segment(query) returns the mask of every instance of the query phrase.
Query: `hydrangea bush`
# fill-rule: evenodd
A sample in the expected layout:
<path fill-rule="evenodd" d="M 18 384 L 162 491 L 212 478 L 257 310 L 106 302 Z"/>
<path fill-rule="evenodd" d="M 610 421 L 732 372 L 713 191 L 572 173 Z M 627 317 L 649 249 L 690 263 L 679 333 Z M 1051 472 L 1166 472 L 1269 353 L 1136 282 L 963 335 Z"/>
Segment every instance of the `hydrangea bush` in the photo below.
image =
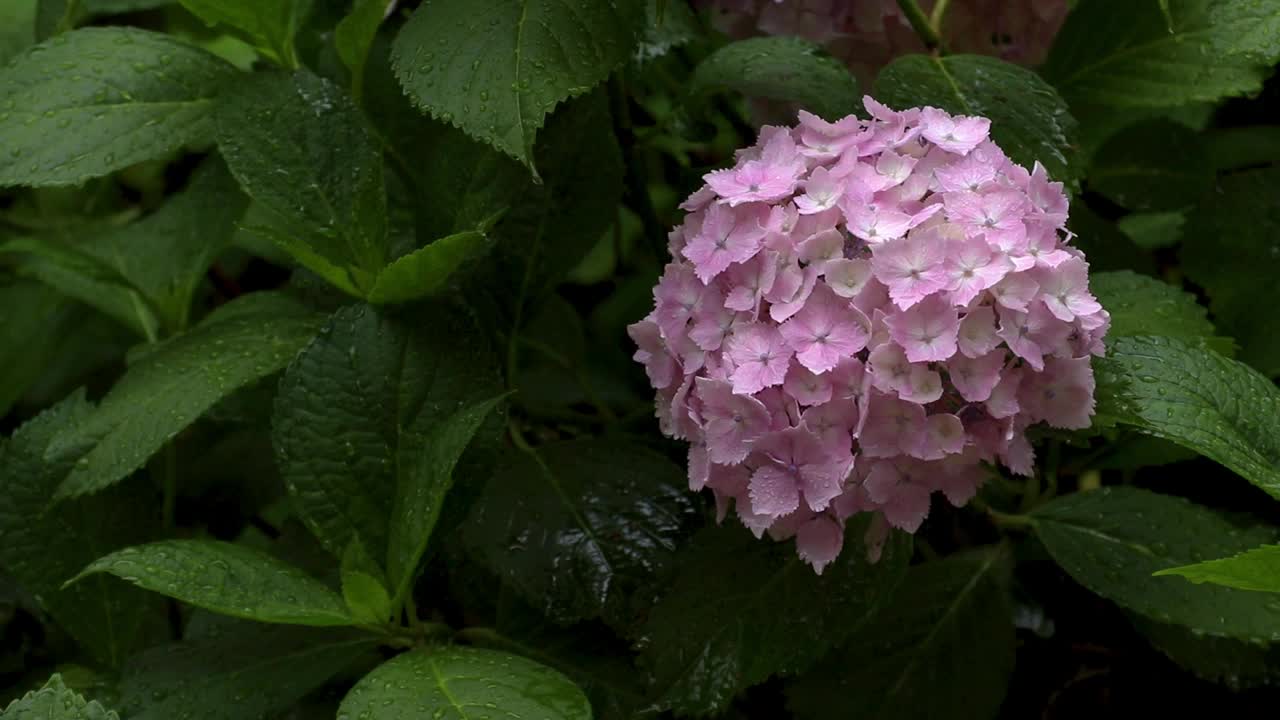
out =
<path fill-rule="evenodd" d="M 1276 498 L 1280 498 L 1280 350 L 1273 316 L 1280 231 L 1280 0 L 760 0 L 0 0 L 0 720 L 305 720 L 597 720 L 909 718 L 1248 717 L 1276 704 L 1280 630 Z M 757 110 L 786 110 L 761 128 Z"/>
<path fill-rule="evenodd" d="M 1088 262 L 1067 240 L 1068 198 L 1038 162 L 1031 171 L 1011 161 L 989 137 L 990 121 L 926 107 L 896 111 L 866 97 L 867 122 L 851 115 L 833 123 L 801 110 L 797 127 L 764 127 L 756 144 L 737 153 L 734 167 L 706 174 L 706 184 L 680 206 L 690 214 L 670 235 L 671 261 L 654 289 L 654 312 L 628 328 L 657 396 L 658 418 L 666 435 L 689 441 L 689 488 L 713 490 L 721 517 L 732 504 L 744 526 L 777 539 L 795 538 L 799 554 L 820 573 L 842 550 L 845 520 L 860 512 L 876 513 L 887 522 L 872 524 L 868 540 L 874 553 L 890 525 L 914 533 L 927 515 L 934 490 L 958 506 L 972 498 L 986 475 L 984 465 L 1001 464 L 1020 476 L 1032 474 L 1034 455 L 1025 430 L 1036 422 L 1070 430 L 1089 427 L 1095 386 L 1089 355 L 1102 355 L 1110 317 L 1088 290 Z"/>

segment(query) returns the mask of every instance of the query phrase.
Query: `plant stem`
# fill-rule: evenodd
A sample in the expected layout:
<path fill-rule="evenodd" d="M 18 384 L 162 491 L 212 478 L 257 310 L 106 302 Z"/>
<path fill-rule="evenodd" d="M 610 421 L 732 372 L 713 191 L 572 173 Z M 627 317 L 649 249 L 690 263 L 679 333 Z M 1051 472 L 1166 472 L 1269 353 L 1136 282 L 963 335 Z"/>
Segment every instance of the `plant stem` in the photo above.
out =
<path fill-rule="evenodd" d="M 608 87 L 615 133 L 623 154 L 625 170 L 625 191 L 642 222 L 644 233 L 659 264 L 663 263 L 667 248 L 666 233 L 656 213 L 647 187 L 647 167 L 642 153 L 636 151 L 636 139 L 632 125 L 626 91 L 620 73 L 614 73 L 609 80 Z M 621 263 L 621 254 L 617 259 Z"/>
<path fill-rule="evenodd" d="M 929 23 L 937 34 L 941 37 L 946 13 L 948 9 L 950 0 L 938 0 L 929 17 Z"/>
<path fill-rule="evenodd" d="M 997 527 L 1008 529 L 1014 529 L 1025 530 L 1030 528 L 1034 525 L 1034 521 L 1028 516 L 1023 514 L 1014 514 L 1002 512 L 988 506 L 986 509 L 988 515 Z"/>
<path fill-rule="evenodd" d="M 898 0 L 898 5 L 917 34 L 928 49 L 932 51 L 936 51 L 940 54 L 946 54 L 946 49 L 936 27 L 931 22 L 915 0 Z"/>

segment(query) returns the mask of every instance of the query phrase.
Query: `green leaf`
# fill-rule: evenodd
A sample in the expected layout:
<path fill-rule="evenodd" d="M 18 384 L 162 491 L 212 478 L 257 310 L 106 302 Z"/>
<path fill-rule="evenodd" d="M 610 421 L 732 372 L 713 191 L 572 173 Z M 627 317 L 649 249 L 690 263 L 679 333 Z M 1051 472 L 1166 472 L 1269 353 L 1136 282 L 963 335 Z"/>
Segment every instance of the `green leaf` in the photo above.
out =
<path fill-rule="evenodd" d="M 1119 132 L 1102 145 L 1090 170 L 1088 181 L 1089 188 L 1102 194 L 1123 207 L 1138 211 L 1176 210 L 1192 205 L 1210 189 L 1214 175 L 1207 155 L 1197 133 L 1179 124 L 1166 120 L 1155 120 L 1134 125 Z"/>
<path fill-rule="evenodd" d="M 0 720 L 119 720 L 119 714 L 109 711 L 96 701 L 88 701 L 78 693 L 66 687 L 60 674 L 54 674 L 42 688 L 28 693 L 20 699 L 14 701 L 0 713 Z"/>
<path fill-rule="evenodd" d="M 219 309 L 193 329 L 161 345 L 136 362 L 112 388 L 91 415 L 56 438 L 49 449 L 49 455 L 83 454 L 54 496 L 59 500 L 96 492 L 123 479 L 143 465 L 158 449 L 233 391 L 281 370 L 316 332 L 320 318 L 296 301 L 270 293 L 249 294 Z"/>
<path fill-rule="evenodd" d="M 1087 104 L 1110 110 L 1138 106 L 1169 106 L 1200 101 L 1208 102 L 1258 91 L 1280 53 L 1280 6 L 1256 0 L 1169 0 L 1167 21 L 1156 0 L 1115 3 L 1108 0 L 1081 0 L 1058 34 L 1042 72 L 1073 106 Z"/>
<path fill-rule="evenodd" d="M 8 63 L 10 59 L 36 42 L 35 22 L 38 0 L 11 0 L 0 5 L 0 67 Z"/>
<path fill-rule="evenodd" d="M 420 649 L 398 656 L 376 668 L 356 684 L 343 701 L 338 712 L 339 717 L 362 717 L 371 720 L 394 720 L 405 717 L 406 707 L 437 720 L 477 720 L 494 715 L 515 718 L 536 718 L 540 720 L 591 720 L 591 707 L 580 689 L 557 671 L 522 657 L 492 650 L 456 646 Z"/>
<path fill-rule="evenodd" d="M 224 25 L 238 33 L 276 62 L 290 68 L 297 68 L 298 61 L 294 47 L 294 36 L 308 13 L 312 4 L 311 0 L 182 0 L 182 5 L 209 25 Z"/>
<path fill-rule="evenodd" d="M 340 576 L 343 596 L 352 617 L 360 624 L 379 625 L 389 622 L 392 616 L 392 602 L 388 592 L 385 575 L 378 563 L 369 554 L 358 537 L 353 539 L 342 556 Z"/>
<path fill-rule="evenodd" d="M 505 399 L 505 395 L 465 407 L 437 424 L 424 438 L 425 450 L 409 471 L 400 475 L 394 503 L 390 528 L 387 565 L 397 604 L 406 597 L 416 576 L 418 564 L 425 552 L 447 495 L 453 484 L 453 472 L 459 460 L 487 417 Z"/>
<path fill-rule="evenodd" d="M 1229 339 L 1215 337 L 1214 329 L 1207 317 L 1207 309 L 1197 303 L 1194 296 L 1158 279 L 1124 270 L 1091 274 L 1089 288 L 1111 316 L 1111 325 L 1108 334 L 1109 338 L 1143 335 L 1155 335 L 1176 338 L 1193 345 L 1203 345 L 1219 351 L 1229 351 L 1233 348 Z"/>
<path fill-rule="evenodd" d="M 340 58 L 351 74 L 352 95 L 357 102 L 362 98 L 365 66 L 371 46 L 388 6 L 386 0 L 354 0 L 351 11 L 336 27 L 334 33 L 334 44 Z"/>
<path fill-rule="evenodd" d="M 907 55 L 891 63 L 881 71 L 875 82 L 875 98 L 898 109 L 917 106 L 934 106 L 953 113 L 991 118 L 990 136 L 1014 161 L 1030 169 L 1036 160 L 1044 165 L 1052 179 L 1070 184 L 1080 176 L 1080 168 L 1076 160 L 1076 122 L 1068 111 L 1067 105 L 1053 88 L 1032 71 L 994 58 L 971 55 L 953 55 L 942 57 Z"/>
<path fill-rule="evenodd" d="M 337 626 L 354 624 L 340 596 L 305 573 L 263 552 L 231 543 L 208 540 L 170 540 L 122 549 L 96 560 L 67 583 L 73 583 L 94 573 L 110 573 L 141 587 L 219 613 L 262 622 L 316 626 Z"/>
<path fill-rule="evenodd" d="M 130 720 L 170 720 L 181 717 L 191 720 L 237 720 L 277 716 L 330 678 L 375 655 L 376 637 L 345 630 L 235 623 L 215 635 L 153 648 L 131 659 L 123 673 L 120 708 Z"/>
<path fill-rule="evenodd" d="M 1180 211 L 1166 212 L 1132 213 L 1121 218 L 1116 223 L 1119 230 L 1132 240 L 1138 247 L 1150 250 L 1176 246 L 1181 242 L 1186 218 L 1185 213 Z"/>
<path fill-rule="evenodd" d="M 1271 125 L 1214 128 L 1205 134 L 1204 139 L 1210 161 L 1215 171 L 1237 170 L 1280 163 L 1280 126 Z"/>
<path fill-rule="evenodd" d="M 1109 339 L 1107 357 L 1096 361 L 1098 414 L 1193 450 L 1229 468 L 1273 496 L 1280 498 L 1280 394 L 1273 383 L 1242 363 L 1173 338 L 1138 336 Z"/>
<path fill-rule="evenodd" d="M 860 90 L 857 81 L 844 64 L 828 55 L 817 44 L 790 35 L 741 40 L 729 44 L 712 53 L 696 67 L 692 80 L 692 89 L 697 92 L 728 90 L 740 92 L 748 96 L 795 103 L 805 109 L 832 122 L 845 116 L 857 113 L 862 107 Z"/>
<path fill-rule="evenodd" d="M 167 35 L 123 27 L 86 28 L 67 33 L 24 52 L 0 71 L 0 137 L 5 137 L 5 152 L 0 154 L 0 185 L 75 185 L 144 160 L 166 155 L 186 145 L 202 144 L 212 139 L 213 129 L 210 119 L 214 96 L 237 74 L 233 67 L 212 55 Z"/>
<path fill-rule="evenodd" d="M 724 708 L 736 694 L 775 675 L 791 675 L 803 672 L 864 625 L 885 604 L 904 573 L 910 554 L 910 535 L 894 531 L 877 563 L 869 563 L 861 540 L 867 522 L 850 523 L 842 555 L 819 575 L 797 557 L 794 544 L 755 539 L 742 527 L 721 527 L 705 530 L 683 549 L 679 575 L 651 614 L 643 635 L 648 639 L 640 660 L 654 675 L 657 693 L 655 707 L 673 709 L 677 715 L 707 715 Z"/>
<path fill-rule="evenodd" d="M 64 334 L 69 335 L 75 331 L 78 317 L 64 297 L 46 286 L 29 282 L 21 282 L 0 287 L 0 366 L 6 369 L 0 376 L 0 417 L 4 417 L 32 384 L 39 380 L 44 373 Z"/>
<path fill-rule="evenodd" d="M 599 616 L 618 626 L 628 626 L 647 607 L 658 584 L 675 559 L 677 547 L 696 519 L 692 496 L 687 490 L 684 472 L 668 460 L 645 449 L 615 441 L 579 440 L 542 445 L 534 452 L 510 451 L 501 470 L 490 480 L 466 527 L 466 540 L 482 562 L 516 590 L 535 607 L 560 623 Z"/>
<path fill-rule="evenodd" d="M 857 707 L 859 718 L 939 718 L 986 720 L 997 717 L 1013 667 L 1016 642 L 1009 586 L 1012 564 L 1011 551 L 1003 545 L 963 553 L 910 568 L 888 604 L 839 649 L 789 687 L 789 706 L 798 718 L 828 719 L 832 706 Z"/>
<path fill-rule="evenodd" d="M 75 461 L 74 456 L 45 459 L 47 449 L 53 437 L 81 425 L 93 411 L 80 391 L 21 426 L 0 449 L 0 533 L 0 566 L 37 599 L 41 608 L 82 645 L 91 657 L 108 666 L 118 666 L 132 652 L 147 645 L 164 627 L 164 609 L 159 597 L 105 578 L 92 579 L 65 589 L 62 584 L 95 558 L 120 547 L 152 539 L 159 528 L 151 492 L 137 492 L 137 485 L 122 485 L 95 496 L 68 502 L 48 513 L 48 501 Z"/>
<path fill-rule="evenodd" d="M 1280 273 L 1280 255 L 1274 251 L 1276 240 L 1280 235 L 1280 166 L 1229 174 L 1219 179 L 1217 187 L 1187 218 L 1180 266 L 1191 280 L 1205 289 L 1217 324 L 1222 331 L 1235 338 L 1241 347 L 1240 358 L 1268 375 L 1280 374 L 1280 333 L 1276 333 L 1269 313 L 1258 311 L 1280 302 L 1280 286 L 1274 280 Z"/>
<path fill-rule="evenodd" d="M 424 247 L 398 259 L 381 270 L 368 294 L 369 302 L 377 304 L 401 303 L 418 299 L 436 293 L 443 288 L 453 272 L 467 260 L 480 254 L 488 247 L 487 236 L 482 232 L 468 231 L 441 238 Z"/>
<path fill-rule="evenodd" d="M 1233 556 L 1158 571 L 1154 575 L 1179 575 L 1195 583 L 1210 583 L 1238 589 L 1276 593 L 1280 591 L 1280 546 L 1270 545 L 1255 548 Z"/>
<path fill-rule="evenodd" d="M 686 45 L 701 36 L 701 30 L 698 18 L 691 8 L 685 2 L 667 3 L 662 0 L 645 0 L 646 25 L 633 54 L 633 61 L 639 66 L 666 55 L 676 48 Z"/>
<path fill-rule="evenodd" d="M 353 103 L 336 86 L 304 70 L 293 74 L 259 73 L 236 85 L 221 102 L 217 114 L 218 142 L 228 165 L 249 196 L 278 219 L 271 227 L 259 229 L 308 268 L 347 292 L 362 298 L 385 263 L 388 249 L 382 155 Z"/>
<path fill-rule="evenodd" d="M 640 0 L 620 0 L 573 4 L 566 0 L 437 0 L 421 5 L 395 39 L 393 61 L 396 74 L 415 103 L 430 114 L 499 149 L 534 170 L 534 139 L 547 114 L 562 101 L 589 91 L 630 56 L 643 20 Z"/>
<path fill-rule="evenodd" d="M 410 318 L 401 319 L 360 304 L 340 309 L 289 368 L 281 382 L 272 422 L 273 438 L 281 473 L 300 518 L 328 550 L 339 556 L 357 535 L 376 558 L 386 551 L 396 488 L 414 476 L 429 452 L 428 438 L 456 410 L 492 397 L 501 391 L 494 358 L 469 318 L 451 306 L 439 304 L 422 311 L 430 324 Z"/>
<path fill-rule="evenodd" d="M 1238 527 L 1214 512 L 1183 499 L 1129 487 L 1114 487 L 1062 496 L 1036 509 L 1031 515 L 1036 534 L 1060 566 L 1084 587 L 1151 620 L 1178 625 L 1204 635 L 1262 643 L 1280 641 L 1280 628 L 1270 595 L 1208 585 L 1195 585 L 1178 578 L 1152 577 L 1157 571 L 1235 552 L 1276 540 L 1276 531 L 1263 527 Z"/>
<path fill-rule="evenodd" d="M 1233 690 L 1263 686 L 1272 686 L 1280 682 L 1280 644 L 1260 645 L 1235 639 L 1200 635 L 1179 626 L 1157 623 L 1133 614 L 1131 621 L 1156 649 L 1196 676 L 1212 682 L 1223 684 Z"/>

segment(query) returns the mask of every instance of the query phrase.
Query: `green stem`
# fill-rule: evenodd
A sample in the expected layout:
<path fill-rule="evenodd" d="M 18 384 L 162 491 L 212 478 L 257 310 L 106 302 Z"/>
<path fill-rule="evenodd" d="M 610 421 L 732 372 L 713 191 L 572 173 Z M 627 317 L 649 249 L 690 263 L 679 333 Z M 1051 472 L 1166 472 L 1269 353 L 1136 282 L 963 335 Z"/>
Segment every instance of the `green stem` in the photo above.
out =
<path fill-rule="evenodd" d="M 943 30 L 945 17 L 949 4 L 950 0 L 938 0 L 933 9 L 929 17 L 929 23 L 938 35 L 941 36 Z"/>
<path fill-rule="evenodd" d="M 1029 529 L 1034 525 L 1034 521 L 1029 516 L 1022 514 L 1012 514 L 1002 512 L 988 506 L 985 511 L 997 527 L 1008 529 L 1012 529 L 1025 530 Z"/>
<path fill-rule="evenodd" d="M 946 50 L 942 40 L 937 30 L 915 0 L 898 0 L 898 5 L 917 34 L 928 49 L 932 51 L 936 51 L 940 54 L 946 54 Z"/>
<path fill-rule="evenodd" d="M 528 453 L 535 453 L 534 449 L 527 441 L 514 418 L 509 418 L 508 423 L 509 434 L 514 445 L 519 449 Z"/>
<path fill-rule="evenodd" d="M 636 139 L 631 120 L 626 90 L 620 73 L 614 73 L 608 84 L 615 134 L 622 149 L 625 168 L 625 191 L 642 222 L 644 233 L 659 264 L 663 263 L 667 251 L 666 234 L 654 208 L 647 184 L 647 170 L 644 155 L 636 150 Z"/>

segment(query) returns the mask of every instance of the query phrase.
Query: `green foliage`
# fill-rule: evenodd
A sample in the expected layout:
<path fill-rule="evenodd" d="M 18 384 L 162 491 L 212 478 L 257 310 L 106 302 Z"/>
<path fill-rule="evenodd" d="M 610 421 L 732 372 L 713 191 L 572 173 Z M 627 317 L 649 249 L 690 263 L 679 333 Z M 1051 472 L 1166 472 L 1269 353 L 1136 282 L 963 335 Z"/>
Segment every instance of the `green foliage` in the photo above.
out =
<path fill-rule="evenodd" d="M 1166 120 L 1158 120 L 1136 124 L 1116 134 L 1101 147 L 1089 175 L 1089 188 L 1101 193 L 1120 205 L 1135 211 L 1177 210 L 1191 205 L 1209 190 L 1214 179 L 1209 158 L 1197 134 L 1185 126 Z"/>
<path fill-rule="evenodd" d="M 354 0 L 351 12 L 335 27 L 334 42 L 338 53 L 351 74 L 352 95 L 358 102 L 361 98 L 366 64 L 371 45 L 382 21 L 387 4 L 384 0 Z"/>
<path fill-rule="evenodd" d="M 1111 340 L 1106 359 L 1096 361 L 1098 414 L 1109 421 L 1134 426 L 1138 431 L 1183 445 L 1231 469 L 1276 498 L 1280 496 L 1280 435 L 1274 428 L 1280 417 L 1280 392 L 1274 384 L 1244 364 L 1174 338 L 1155 336 L 1132 336 Z"/>
<path fill-rule="evenodd" d="M 59 674 L 54 674 L 42 688 L 28 693 L 20 699 L 14 701 L 0 713 L 0 720 L 119 720 L 119 715 L 113 711 L 109 711 L 96 701 L 88 701 L 75 691 L 68 688 Z"/>
<path fill-rule="evenodd" d="M 614 0 L 570 6 L 569 0 L 438 0 L 422 5 L 396 38 L 394 62 L 397 76 L 414 102 L 435 117 L 491 145 L 528 166 L 535 174 L 534 140 L 548 113 L 564 100 L 586 92 L 606 78 L 612 69 L 630 57 L 641 22 L 642 4 L 639 0 Z"/>
<path fill-rule="evenodd" d="M 861 109 L 861 94 L 856 80 L 842 64 L 824 53 L 816 44 L 793 37 L 779 37 L 755 38 L 731 43 L 713 53 L 698 65 L 692 79 L 693 90 L 706 93 L 721 90 L 733 90 L 750 96 L 793 103 L 832 122 L 849 114 L 857 114 Z"/>
<path fill-rule="evenodd" d="M 536 662 L 517 656 L 490 650 L 457 647 L 413 651 L 384 663 L 363 678 L 342 701 L 339 717 L 366 717 L 372 720 L 388 720 L 399 717 L 403 708 L 412 707 L 441 720 L 468 720 L 488 712 L 469 709 L 483 708 L 512 717 L 535 717 L 550 720 L 591 720 L 591 708 L 581 690 L 561 674 Z"/>
<path fill-rule="evenodd" d="M 223 26 L 237 33 L 273 60 L 290 68 L 297 67 L 298 61 L 294 44 L 294 37 L 312 5 L 312 0 L 255 0 L 248 2 L 241 0 L 181 0 L 183 6 L 208 24 Z"/>
<path fill-rule="evenodd" d="M 122 549 L 95 561 L 68 583 L 73 583 L 94 573 L 109 573 L 142 587 L 215 612 L 262 622 L 319 626 L 349 625 L 354 623 L 339 596 L 320 582 L 261 551 L 229 543 L 205 540 L 170 540 Z"/>
<path fill-rule="evenodd" d="M 935 57 L 907 55 L 891 63 L 877 77 L 873 96 L 894 109 L 929 105 L 962 115 L 980 115 L 991 119 L 991 137 L 1015 161 L 1030 169 L 1036 160 L 1044 165 L 1052 178 L 1070 183 L 1079 177 L 1080 171 L 1074 150 L 1076 123 L 1063 100 L 1054 89 L 1032 71 L 992 58 L 970 55 Z"/>
<path fill-rule="evenodd" d="M 370 303 L 381 304 L 407 302 L 437 293 L 460 265 L 484 251 L 488 246 L 486 234 L 476 231 L 467 231 L 443 237 L 427 246 L 402 257 L 383 268 L 378 274 L 368 294 Z"/>
<path fill-rule="evenodd" d="M 360 624 L 375 625 L 388 622 L 392 614 L 392 605 L 384 573 L 379 563 L 371 556 L 357 536 L 348 546 L 341 557 L 341 582 L 343 598 L 352 617 Z"/>
<path fill-rule="evenodd" d="M 644 633 L 648 643 L 640 661 L 653 673 L 656 684 L 655 708 L 670 708 L 680 715 L 706 715 L 723 709 L 737 692 L 777 675 L 792 675 L 806 670 L 828 652 L 867 625 L 885 605 L 903 576 L 912 545 L 907 535 L 894 532 L 877 562 L 871 563 L 861 542 L 865 522 L 851 524 L 841 556 L 819 576 L 798 559 L 790 547 L 756 542 L 744 528 L 705 529 L 684 550 L 681 567 L 670 588 L 650 615 Z"/>
<path fill-rule="evenodd" d="M 122 27 L 82 29 L 59 36 L 22 53 L 0 71 L 0 136 L 5 137 L 5 152 L 0 154 L 0 185 L 72 185 L 184 147 L 212 140 L 211 112 L 216 94 L 234 78 L 234 68 L 215 57 L 167 35 Z"/>
<path fill-rule="evenodd" d="M 1184 577 L 1195 583 L 1208 583 L 1246 590 L 1273 592 L 1280 592 L 1280 546 L 1269 545 L 1252 549 L 1233 556 L 1158 571 L 1156 575 L 1176 575 Z"/>
<path fill-rule="evenodd" d="M 867 718 L 991 718 L 999 710 L 1013 666 L 1015 637 L 1008 586 L 1012 570 L 1011 551 L 1003 545 L 949 557 L 911 568 L 895 590 L 892 599 L 821 664 L 789 688 L 790 706 L 799 718 L 826 718 L 834 705 L 856 707 Z M 965 662 L 966 657 L 983 657 L 982 663 Z"/>
<path fill-rule="evenodd" d="M 1073 578 L 1092 591 L 1157 622 L 1180 625 L 1201 635 L 1230 638 L 1262 644 L 1280 641 L 1280 625 L 1276 621 L 1270 595 L 1211 585 L 1194 585 L 1176 577 L 1152 577 L 1160 571 L 1276 541 L 1274 528 L 1237 526 L 1215 512 L 1185 500 L 1133 488 L 1106 488 L 1064 496 L 1039 508 L 1031 515 L 1036 534 L 1053 557 Z"/>
<path fill-rule="evenodd" d="M 1177 339 L 1192 345 L 1208 347 L 1228 355 L 1233 346 L 1229 339 L 1216 337 L 1213 325 L 1209 322 L 1206 309 L 1197 304 L 1194 297 L 1165 282 L 1128 271 L 1094 273 L 1090 280 L 1090 289 L 1111 315 L 1110 337 L 1127 337 L 1145 335 L 1156 335 Z"/>

